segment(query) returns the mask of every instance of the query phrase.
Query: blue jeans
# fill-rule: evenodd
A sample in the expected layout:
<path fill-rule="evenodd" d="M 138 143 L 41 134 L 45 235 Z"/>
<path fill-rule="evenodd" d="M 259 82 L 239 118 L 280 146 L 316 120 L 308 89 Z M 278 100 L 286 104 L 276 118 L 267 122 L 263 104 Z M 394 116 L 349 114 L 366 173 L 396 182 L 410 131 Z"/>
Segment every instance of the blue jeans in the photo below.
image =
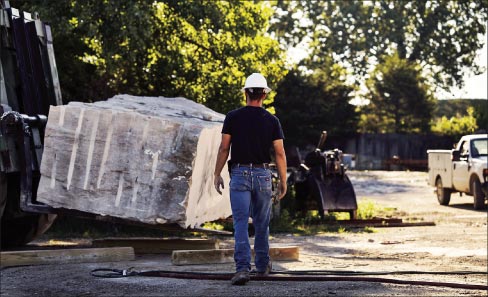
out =
<path fill-rule="evenodd" d="M 263 168 L 235 167 L 231 171 L 230 192 L 230 196 L 233 219 L 235 245 L 234 258 L 236 265 L 236 271 L 250 271 L 251 253 L 248 231 L 248 220 L 251 215 L 255 232 L 255 240 L 254 244 L 255 258 L 255 264 L 257 272 L 264 272 L 269 262 L 269 242 L 268 244 L 272 187 L 271 184 L 271 171 Z"/>

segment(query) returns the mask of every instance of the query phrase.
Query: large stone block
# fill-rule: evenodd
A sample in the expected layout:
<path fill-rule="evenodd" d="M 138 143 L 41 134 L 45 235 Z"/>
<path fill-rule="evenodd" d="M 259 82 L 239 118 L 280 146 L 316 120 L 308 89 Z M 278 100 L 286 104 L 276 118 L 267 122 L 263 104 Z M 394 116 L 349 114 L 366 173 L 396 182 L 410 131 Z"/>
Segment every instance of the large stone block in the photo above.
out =
<path fill-rule="evenodd" d="M 91 103 L 72 102 L 68 105 L 51 107 L 44 139 L 44 149 L 41 167 L 41 178 L 37 195 L 37 200 L 53 207 L 72 209 L 152 224 L 178 224 L 183 227 L 195 227 L 205 222 L 227 217 L 231 214 L 228 186 L 224 189 L 223 195 L 218 195 L 213 186 L 213 171 L 221 136 L 221 129 L 224 116 L 190 100 L 182 98 L 142 97 L 119 95 L 106 101 Z M 229 176 L 226 166 L 221 174 L 228 185 Z"/>

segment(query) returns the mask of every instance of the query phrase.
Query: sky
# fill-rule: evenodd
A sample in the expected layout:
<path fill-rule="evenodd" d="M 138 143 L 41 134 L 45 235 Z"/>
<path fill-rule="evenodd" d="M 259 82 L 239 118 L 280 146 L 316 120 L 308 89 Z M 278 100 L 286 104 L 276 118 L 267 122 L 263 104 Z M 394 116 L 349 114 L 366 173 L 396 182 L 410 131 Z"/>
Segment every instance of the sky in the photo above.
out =
<path fill-rule="evenodd" d="M 487 69 L 488 51 L 487 45 L 488 41 L 488 35 L 485 35 L 485 43 L 483 48 L 478 51 L 476 60 L 479 65 L 485 68 L 485 72 L 483 74 L 475 76 L 473 74 L 464 76 L 465 85 L 462 89 L 454 88 L 451 89 L 451 92 L 438 92 L 436 97 L 440 99 L 452 99 L 456 98 L 471 99 L 488 99 L 488 73 Z"/>

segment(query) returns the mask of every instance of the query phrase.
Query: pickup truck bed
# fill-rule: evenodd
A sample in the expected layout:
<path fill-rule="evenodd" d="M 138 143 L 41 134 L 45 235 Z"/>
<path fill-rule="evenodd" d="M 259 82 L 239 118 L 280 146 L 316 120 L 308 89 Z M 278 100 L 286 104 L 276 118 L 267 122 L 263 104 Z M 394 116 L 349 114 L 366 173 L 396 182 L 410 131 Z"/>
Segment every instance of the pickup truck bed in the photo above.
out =
<path fill-rule="evenodd" d="M 438 200 L 441 205 L 449 205 L 451 193 L 456 192 L 472 195 L 475 209 L 482 209 L 486 208 L 485 202 L 488 196 L 488 181 L 487 183 L 488 169 L 487 161 L 488 155 L 488 134 L 464 135 L 457 144 L 455 150 L 428 150 L 428 160 L 429 184 L 435 187 Z"/>

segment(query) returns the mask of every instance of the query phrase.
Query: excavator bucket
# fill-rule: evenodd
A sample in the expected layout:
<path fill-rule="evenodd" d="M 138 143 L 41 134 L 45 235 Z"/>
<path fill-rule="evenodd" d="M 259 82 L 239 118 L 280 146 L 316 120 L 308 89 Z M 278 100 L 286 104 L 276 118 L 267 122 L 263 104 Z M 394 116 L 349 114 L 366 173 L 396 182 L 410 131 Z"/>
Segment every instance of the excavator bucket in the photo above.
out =
<path fill-rule="evenodd" d="M 347 211 L 351 212 L 356 210 L 357 208 L 356 196 L 352 185 L 347 175 L 330 176 L 323 180 L 312 177 L 314 185 L 312 195 L 316 196 L 316 199 L 321 202 L 323 210 L 327 212 L 342 211 Z"/>
<path fill-rule="evenodd" d="M 350 212 L 350 219 L 355 219 L 356 215 L 357 205 L 355 192 L 352 184 L 346 174 L 347 167 L 342 162 L 343 155 L 342 151 L 338 149 L 328 150 L 323 150 L 324 144 L 327 136 L 327 132 L 323 131 L 316 149 L 306 154 L 304 162 L 302 163 L 298 149 L 289 149 L 286 154 L 292 156 L 297 160 L 293 164 L 294 169 L 288 179 L 288 183 L 295 186 L 296 209 L 304 214 L 311 209 L 317 210 L 323 219 L 326 212 Z"/>

